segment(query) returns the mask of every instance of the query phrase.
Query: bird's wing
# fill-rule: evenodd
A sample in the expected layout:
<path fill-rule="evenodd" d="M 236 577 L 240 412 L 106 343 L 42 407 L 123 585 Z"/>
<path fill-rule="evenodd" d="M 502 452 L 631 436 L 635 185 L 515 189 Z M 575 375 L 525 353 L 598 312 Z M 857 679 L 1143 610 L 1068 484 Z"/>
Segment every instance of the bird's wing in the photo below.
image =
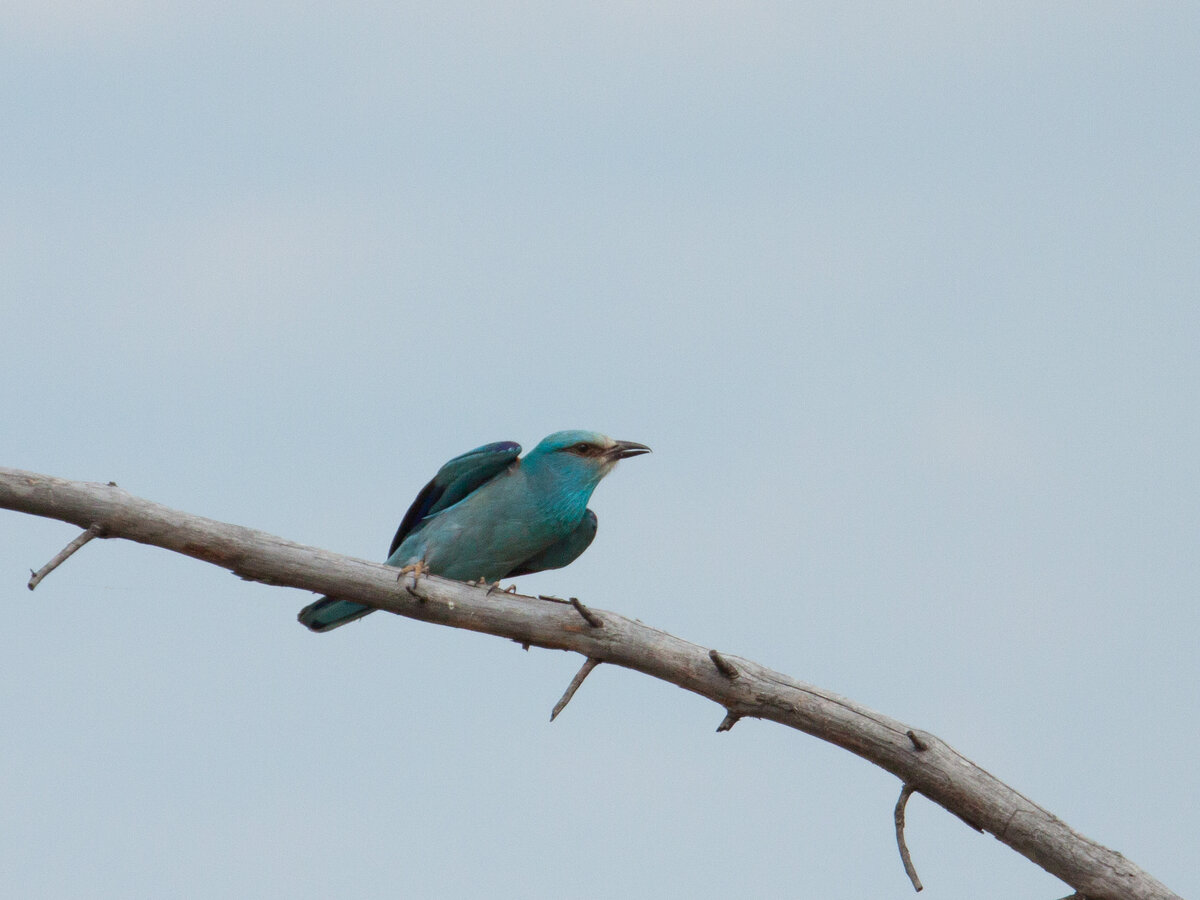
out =
<path fill-rule="evenodd" d="M 459 502 L 502 472 L 519 457 L 522 447 L 518 444 L 512 441 L 491 443 L 475 449 L 454 458 L 442 466 L 434 477 L 420 492 L 407 512 L 394 537 L 388 553 L 389 558 L 405 539 L 416 530 L 431 516 Z"/>
<path fill-rule="evenodd" d="M 598 521 L 594 512 L 588 509 L 578 527 L 565 537 L 519 565 L 505 575 L 507 579 L 540 571 L 564 567 L 573 561 L 585 551 L 595 537 Z"/>

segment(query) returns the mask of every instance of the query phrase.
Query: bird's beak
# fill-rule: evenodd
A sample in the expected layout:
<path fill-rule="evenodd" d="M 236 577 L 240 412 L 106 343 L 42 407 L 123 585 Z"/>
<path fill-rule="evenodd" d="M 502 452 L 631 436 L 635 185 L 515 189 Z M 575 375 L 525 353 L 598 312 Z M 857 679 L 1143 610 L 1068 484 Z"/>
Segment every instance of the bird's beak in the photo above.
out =
<path fill-rule="evenodd" d="M 643 444 L 630 441 L 616 441 L 613 447 L 608 450 L 606 455 L 615 461 L 651 452 L 650 448 Z"/>

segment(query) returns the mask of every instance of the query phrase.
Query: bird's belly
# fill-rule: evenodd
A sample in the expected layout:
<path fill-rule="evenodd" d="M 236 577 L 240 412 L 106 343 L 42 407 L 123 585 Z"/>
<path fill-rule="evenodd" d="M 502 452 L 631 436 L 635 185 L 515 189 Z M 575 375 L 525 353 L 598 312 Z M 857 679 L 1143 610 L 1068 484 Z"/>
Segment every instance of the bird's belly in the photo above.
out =
<path fill-rule="evenodd" d="M 390 564 L 403 566 L 422 559 L 433 574 L 461 581 L 483 579 L 490 582 L 496 581 L 564 536 L 564 526 L 555 522 L 537 523 L 517 519 L 484 522 L 436 521 L 405 540 L 389 560 Z"/>

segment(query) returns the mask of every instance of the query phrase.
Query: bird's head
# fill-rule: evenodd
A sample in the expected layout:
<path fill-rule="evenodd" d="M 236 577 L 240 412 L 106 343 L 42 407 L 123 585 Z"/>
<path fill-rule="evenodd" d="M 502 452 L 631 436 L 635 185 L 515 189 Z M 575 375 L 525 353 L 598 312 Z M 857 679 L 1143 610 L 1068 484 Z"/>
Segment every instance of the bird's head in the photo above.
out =
<path fill-rule="evenodd" d="M 616 440 L 595 432 L 580 430 L 566 430 L 546 436 L 527 456 L 524 464 L 540 470 L 550 471 L 559 477 L 584 488 L 592 488 L 612 469 L 619 460 L 650 452 L 650 448 L 637 442 Z"/>

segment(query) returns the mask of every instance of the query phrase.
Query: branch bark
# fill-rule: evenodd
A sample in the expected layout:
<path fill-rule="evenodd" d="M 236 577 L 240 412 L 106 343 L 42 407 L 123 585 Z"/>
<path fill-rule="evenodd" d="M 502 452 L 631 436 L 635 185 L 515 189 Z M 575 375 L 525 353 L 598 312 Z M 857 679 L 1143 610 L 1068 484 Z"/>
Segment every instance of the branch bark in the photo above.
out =
<path fill-rule="evenodd" d="M 134 496 L 114 485 L 71 481 L 0 466 L 0 507 L 93 528 L 104 538 L 122 538 L 167 549 L 226 568 L 245 579 L 338 596 L 414 619 L 506 637 L 522 644 L 578 652 L 588 659 L 628 667 L 711 699 L 725 708 L 727 724 L 747 716 L 775 721 L 840 746 L 896 775 L 911 791 L 923 794 L 977 829 L 986 831 L 1092 900 L 1180 900 L 1177 895 L 1121 855 L 1085 837 L 930 734 L 920 731 L 840 696 L 773 671 L 749 660 L 708 649 L 611 612 L 585 610 L 603 625 L 597 628 L 580 607 L 555 600 L 502 593 L 430 576 L 422 576 L 416 589 L 393 568 L 286 541 L 270 534 L 185 513 Z"/>

